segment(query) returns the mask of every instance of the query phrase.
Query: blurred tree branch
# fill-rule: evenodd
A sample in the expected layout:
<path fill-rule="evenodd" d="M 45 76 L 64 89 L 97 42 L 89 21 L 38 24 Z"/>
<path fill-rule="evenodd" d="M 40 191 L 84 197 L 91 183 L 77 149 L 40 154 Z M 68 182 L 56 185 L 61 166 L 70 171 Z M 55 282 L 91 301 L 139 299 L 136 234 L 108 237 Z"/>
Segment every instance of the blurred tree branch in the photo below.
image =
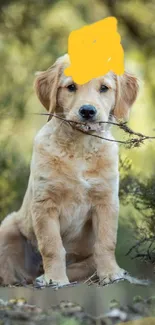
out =
<path fill-rule="evenodd" d="M 154 30 L 150 28 L 150 26 L 142 24 L 140 20 L 139 21 L 139 17 L 137 14 L 137 19 L 127 12 L 129 11 L 123 12 L 125 11 L 121 12 L 121 5 L 123 4 L 125 5 L 126 0 L 99 0 L 102 2 L 107 5 L 108 8 L 111 15 L 116 17 L 121 23 L 125 25 L 130 35 L 140 46 L 145 47 L 149 52 L 153 49 L 155 50 L 154 34 Z M 152 2 L 148 0 L 145 4 L 145 1 L 140 1 L 142 2 L 138 5 L 145 6 Z M 145 45 L 145 44 L 147 44 L 146 48 Z"/>

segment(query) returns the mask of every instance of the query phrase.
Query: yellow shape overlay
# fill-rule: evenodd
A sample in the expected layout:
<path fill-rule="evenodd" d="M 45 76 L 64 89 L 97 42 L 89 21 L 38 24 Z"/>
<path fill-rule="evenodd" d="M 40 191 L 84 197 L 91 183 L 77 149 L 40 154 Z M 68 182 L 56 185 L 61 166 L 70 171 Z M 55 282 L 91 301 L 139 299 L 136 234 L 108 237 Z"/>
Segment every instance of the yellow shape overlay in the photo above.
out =
<path fill-rule="evenodd" d="M 64 70 L 66 76 L 72 76 L 73 80 L 78 84 L 83 84 L 91 80 L 91 79 L 99 77 L 111 71 L 119 75 L 124 74 L 124 52 L 121 43 L 121 38 L 117 30 L 117 19 L 114 17 L 108 17 L 95 23 L 73 31 L 70 33 L 68 41 L 68 52 L 70 59 L 70 66 Z"/>

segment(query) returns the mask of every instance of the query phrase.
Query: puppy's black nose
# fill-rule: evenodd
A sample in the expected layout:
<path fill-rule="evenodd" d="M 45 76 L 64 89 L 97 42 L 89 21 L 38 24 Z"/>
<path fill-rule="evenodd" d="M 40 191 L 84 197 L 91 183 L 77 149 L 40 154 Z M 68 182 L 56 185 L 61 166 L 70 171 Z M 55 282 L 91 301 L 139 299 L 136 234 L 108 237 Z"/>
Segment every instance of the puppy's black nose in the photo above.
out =
<path fill-rule="evenodd" d="M 95 107 L 91 105 L 84 105 L 80 107 L 79 112 L 79 113 L 82 118 L 89 120 L 87 119 L 91 119 L 96 115 L 97 111 Z"/>

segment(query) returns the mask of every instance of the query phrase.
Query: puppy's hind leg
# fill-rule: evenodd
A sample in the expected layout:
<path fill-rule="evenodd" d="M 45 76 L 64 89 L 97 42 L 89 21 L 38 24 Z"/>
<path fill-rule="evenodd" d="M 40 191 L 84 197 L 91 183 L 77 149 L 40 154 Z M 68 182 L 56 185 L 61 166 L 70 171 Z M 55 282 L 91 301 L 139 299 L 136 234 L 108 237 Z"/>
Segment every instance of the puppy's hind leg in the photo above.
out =
<path fill-rule="evenodd" d="M 32 246 L 27 240 L 20 232 L 15 222 L 10 218 L 9 222 L 3 222 L 0 228 L 0 284 L 5 285 L 11 284 L 20 283 L 24 281 L 28 282 L 32 282 L 38 274 L 41 260 L 37 253 Z"/>
<path fill-rule="evenodd" d="M 67 274 L 70 282 L 78 281 L 82 281 L 86 280 L 94 274 L 96 270 L 94 260 L 92 255 L 88 257 L 79 262 L 74 263 L 67 266 Z"/>

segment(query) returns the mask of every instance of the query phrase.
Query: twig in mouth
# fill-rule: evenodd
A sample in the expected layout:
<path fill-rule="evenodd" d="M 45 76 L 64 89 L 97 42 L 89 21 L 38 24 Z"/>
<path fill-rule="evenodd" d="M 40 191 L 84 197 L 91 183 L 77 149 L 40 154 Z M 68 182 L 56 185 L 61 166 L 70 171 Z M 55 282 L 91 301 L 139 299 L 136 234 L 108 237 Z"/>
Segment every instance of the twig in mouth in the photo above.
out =
<path fill-rule="evenodd" d="M 90 133 L 84 130 L 82 130 L 77 127 L 76 130 L 78 130 L 78 131 L 94 137 L 102 139 L 110 142 L 114 142 L 122 144 L 124 144 L 129 148 L 133 147 L 137 147 L 146 140 L 153 139 L 155 139 L 155 136 L 148 136 L 143 134 L 139 132 L 134 131 L 129 127 L 127 126 L 126 122 L 121 122 L 119 123 L 110 121 L 104 122 L 106 121 L 94 121 L 93 124 L 100 124 L 98 125 L 105 124 L 113 125 L 117 126 L 125 132 L 130 135 L 132 135 L 136 136 L 131 139 L 127 140 L 119 140 L 109 139 L 105 137 L 99 136 L 100 135 Z M 70 125 L 74 124 L 75 126 L 79 125 L 83 126 L 87 126 L 87 123 L 85 122 L 79 122 L 71 120 L 68 120 L 63 117 L 56 114 L 48 113 L 34 113 L 38 115 L 52 116 L 64 121 Z"/>

